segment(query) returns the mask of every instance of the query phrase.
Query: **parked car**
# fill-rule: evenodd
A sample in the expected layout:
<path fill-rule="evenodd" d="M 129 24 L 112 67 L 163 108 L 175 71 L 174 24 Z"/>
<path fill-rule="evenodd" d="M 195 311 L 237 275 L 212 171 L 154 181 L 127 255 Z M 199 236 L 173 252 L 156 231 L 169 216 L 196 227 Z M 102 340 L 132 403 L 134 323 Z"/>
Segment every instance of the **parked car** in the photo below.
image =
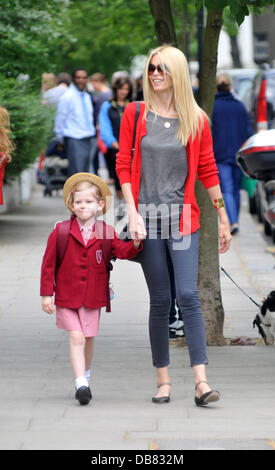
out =
<path fill-rule="evenodd" d="M 244 103 L 244 97 L 248 94 L 250 89 L 252 88 L 255 77 L 257 75 L 259 68 L 237 68 L 235 69 L 230 69 L 225 72 L 232 78 L 233 91 L 236 97 Z"/>
<path fill-rule="evenodd" d="M 255 132 L 255 133 L 264 130 L 275 128 L 275 69 L 271 69 L 267 70 L 258 70 L 258 71 L 254 78 L 252 87 L 246 91 L 243 97 L 243 101 L 248 110 L 250 117 L 252 126 Z"/>
<path fill-rule="evenodd" d="M 271 129 L 264 131 L 260 131 L 249 138 L 242 146 L 239 150 L 236 157 L 237 162 L 246 176 L 254 180 L 257 179 L 257 183 L 254 198 L 256 211 L 259 221 L 263 223 L 264 227 L 264 231 L 266 235 L 271 235 L 275 244 L 275 129 Z"/>

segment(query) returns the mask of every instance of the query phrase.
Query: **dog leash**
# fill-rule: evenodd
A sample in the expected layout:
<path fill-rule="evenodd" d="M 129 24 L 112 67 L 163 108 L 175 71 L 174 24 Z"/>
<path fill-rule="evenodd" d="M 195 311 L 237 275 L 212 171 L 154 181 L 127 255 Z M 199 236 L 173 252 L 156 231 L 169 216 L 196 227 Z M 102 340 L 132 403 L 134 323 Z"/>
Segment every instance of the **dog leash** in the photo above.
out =
<path fill-rule="evenodd" d="M 233 283 L 237 286 L 240 291 L 244 294 L 258 307 L 260 307 L 260 305 L 251 297 L 236 283 L 226 271 L 223 267 L 220 266 L 220 268 Z"/>

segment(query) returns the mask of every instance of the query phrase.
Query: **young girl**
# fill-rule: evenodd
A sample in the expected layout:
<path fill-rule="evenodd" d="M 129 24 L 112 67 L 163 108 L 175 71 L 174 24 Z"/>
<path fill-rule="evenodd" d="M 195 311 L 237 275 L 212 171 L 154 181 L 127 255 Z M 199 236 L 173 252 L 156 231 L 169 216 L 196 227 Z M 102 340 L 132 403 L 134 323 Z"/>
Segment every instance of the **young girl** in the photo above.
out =
<path fill-rule="evenodd" d="M 106 183 L 98 176 L 88 173 L 76 173 L 67 180 L 63 189 L 63 197 L 66 205 L 74 215 L 71 224 L 64 256 L 60 264 L 57 268 L 58 250 L 58 224 L 50 235 L 42 262 L 40 295 L 42 296 L 42 309 L 49 314 L 54 314 L 54 302 L 56 306 L 56 322 L 58 328 L 68 330 L 70 343 L 70 358 L 75 377 L 76 397 L 82 405 L 88 404 L 92 397 L 89 386 L 90 370 L 94 347 L 94 338 L 98 333 L 100 314 L 101 307 L 108 306 L 109 302 L 108 272 L 107 267 L 112 255 L 122 259 L 134 258 L 142 248 L 142 243 L 138 240 L 127 243 L 120 240 L 112 227 L 96 220 L 97 215 L 108 210 L 111 200 L 111 193 Z M 109 249 L 107 262 L 102 238 L 108 238 Z M 55 292 L 55 302 L 52 297 Z"/>

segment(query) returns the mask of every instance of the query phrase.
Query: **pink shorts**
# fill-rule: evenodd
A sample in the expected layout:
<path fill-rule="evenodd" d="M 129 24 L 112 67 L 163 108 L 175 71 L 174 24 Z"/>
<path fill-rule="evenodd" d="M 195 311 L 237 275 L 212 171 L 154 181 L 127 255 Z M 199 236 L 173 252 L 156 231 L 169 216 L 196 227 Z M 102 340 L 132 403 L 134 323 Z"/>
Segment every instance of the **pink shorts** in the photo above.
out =
<path fill-rule="evenodd" d="M 87 308 L 83 306 L 78 309 L 71 309 L 63 307 L 56 306 L 56 324 L 58 328 L 64 329 L 69 331 L 73 330 L 82 331 L 85 337 L 93 337 L 98 335 L 99 324 L 100 316 L 100 308 L 94 309 Z"/>

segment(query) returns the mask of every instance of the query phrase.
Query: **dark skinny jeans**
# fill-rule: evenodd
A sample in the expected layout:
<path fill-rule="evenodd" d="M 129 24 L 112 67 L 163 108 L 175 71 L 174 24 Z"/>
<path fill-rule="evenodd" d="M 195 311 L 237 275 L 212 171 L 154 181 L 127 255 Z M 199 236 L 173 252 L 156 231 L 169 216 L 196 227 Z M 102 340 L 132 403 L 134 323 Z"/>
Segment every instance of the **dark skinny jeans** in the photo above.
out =
<path fill-rule="evenodd" d="M 176 240 L 171 237 L 167 239 L 161 239 L 159 234 L 157 239 L 146 238 L 143 242 L 143 247 L 141 262 L 149 292 L 150 304 L 149 329 L 153 363 L 156 368 L 169 366 L 169 316 L 171 304 L 171 294 L 170 279 L 167 260 L 167 248 L 169 251 L 174 271 L 177 301 L 179 308 L 183 315 L 184 327 L 190 358 L 191 366 L 199 364 L 207 364 L 205 325 L 201 309 L 197 286 L 198 266 L 199 233 L 198 231 L 187 237 L 182 237 Z"/>

